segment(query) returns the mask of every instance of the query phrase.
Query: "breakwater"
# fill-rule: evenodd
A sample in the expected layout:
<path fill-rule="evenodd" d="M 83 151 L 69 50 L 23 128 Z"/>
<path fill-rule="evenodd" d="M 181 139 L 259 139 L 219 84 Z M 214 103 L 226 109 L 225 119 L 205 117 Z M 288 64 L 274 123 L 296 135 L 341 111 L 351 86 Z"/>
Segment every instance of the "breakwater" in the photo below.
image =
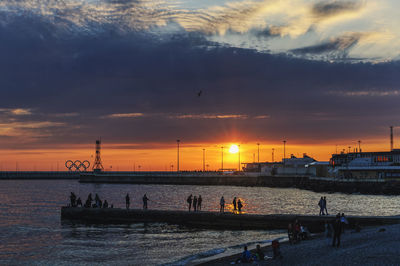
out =
<path fill-rule="evenodd" d="M 325 221 L 331 221 L 336 217 L 332 216 L 323 216 L 284 214 L 267 215 L 208 212 L 169 211 L 161 210 L 149 210 L 109 208 L 81 208 L 61 207 L 61 218 L 64 220 L 70 220 L 84 223 L 109 224 L 124 224 L 154 222 L 161 222 L 188 226 L 193 227 L 211 229 L 238 230 L 260 230 L 287 229 L 289 223 L 297 219 L 312 232 L 323 232 Z M 350 228 L 356 224 L 360 226 L 373 226 L 400 223 L 400 217 L 394 216 L 387 217 L 367 216 L 347 216 Z"/>
<path fill-rule="evenodd" d="M 80 178 L 80 174 L 79 172 L 67 171 L 0 171 L 0 180 L 17 179 L 78 179 Z"/>
<path fill-rule="evenodd" d="M 290 187 L 310 190 L 317 192 L 336 192 L 351 193 L 374 194 L 400 195 L 400 180 L 370 179 L 345 179 L 323 178 L 297 175 L 297 176 L 282 175 L 266 176 L 259 173 L 244 173 L 227 175 L 216 172 L 182 172 L 178 173 L 170 172 L 110 172 L 97 173 L 87 172 L 81 174 L 80 182 L 87 183 L 109 183 L 154 184 L 187 185 L 207 185 L 230 186 L 248 186 L 281 187 L 286 188 Z"/>

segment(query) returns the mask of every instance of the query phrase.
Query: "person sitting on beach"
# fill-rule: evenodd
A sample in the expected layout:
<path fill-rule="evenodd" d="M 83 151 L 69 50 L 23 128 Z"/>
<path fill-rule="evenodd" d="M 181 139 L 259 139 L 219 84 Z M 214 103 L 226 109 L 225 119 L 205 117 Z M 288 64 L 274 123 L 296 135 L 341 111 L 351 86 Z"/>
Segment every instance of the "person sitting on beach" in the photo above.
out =
<path fill-rule="evenodd" d="M 252 257 L 251 254 L 248 250 L 247 246 L 244 246 L 244 250 L 242 254 L 241 253 L 241 257 L 236 260 L 236 263 L 245 263 L 250 262 Z"/>
<path fill-rule="evenodd" d="M 201 211 L 202 202 L 202 198 L 201 195 L 199 195 L 197 203 L 197 210 L 200 211 Z"/>
<path fill-rule="evenodd" d="M 238 212 L 241 213 L 241 210 L 243 206 L 241 200 L 239 199 L 237 203 Z"/>
<path fill-rule="evenodd" d="M 107 200 L 104 200 L 103 207 L 104 208 L 108 208 L 108 204 Z"/>
<path fill-rule="evenodd" d="M 148 206 L 147 203 L 148 205 L 148 201 L 149 199 L 145 193 L 142 199 L 143 201 L 143 209 L 146 210 L 147 210 Z"/>
<path fill-rule="evenodd" d="M 297 219 L 296 219 L 293 226 L 294 238 L 295 242 L 299 241 L 300 239 L 300 224 Z"/>
<path fill-rule="evenodd" d="M 232 203 L 233 205 L 233 210 L 236 211 L 237 210 L 237 206 L 236 208 L 237 204 L 236 206 L 237 202 L 237 201 L 235 196 Z"/>
<path fill-rule="evenodd" d="M 302 240 L 307 240 L 309 237 L 310 233 L 307 228 L 307 227 L 300 225 L 300 235 Z"/>
<path fill-rule="evenodd" d="M 198 197 L 194 196 L 193 201 L 193 209 L 196 213 L 197 205 L 197 198 Z"/>
<path fill-rule="evenodd" d="M 271 245 L 273 249 L 273 259 L 277 259 L 278 258 L 282 259 L 284 257 L 281 254 L 280 249 L 280 245 L 278 240 L 273 240 Z"/>
<path fill-rule="evenodd" d="M 192 194 L 189 194 L 191 195 L 187 198 L 187 202 L 189 206 L 188 205 L 189 209 L 189 213 L 191 211 L 192 199 Z"/>
<path fill-rule="evenodd" d="M 76 196 L 72 191 L 70 194 L 70 206 L 72 207 L 76 207 Z"/>
<path fill-rule="evenodd" d="M 77 201 L 76 206 L 78 206 L 82 207 L 82 202 L 80 197 L 78 197 Z"/>
<path fill-rule="evenodd" d="M 255 254 L 256 256 L 256 260 L 259 261 L 264 260 L 265 255 L 264 254 L 262 250 L 261 249 L 260 245 L 259 244 L 256 246 L 256 250 Z"/>
<path fill-rule="evenodd" d="M 223 195 L 220 200 L 220 212 L 224 213 L 222 212 L 224 212 L 224 208 L 225 202 Z"/>
<path fill-rule="evenodd" d="M 129 209 L 130 203 L 130 198 L 129 193 L 127 193 L 125 198 L 126 200 L 126 209 Z"/>

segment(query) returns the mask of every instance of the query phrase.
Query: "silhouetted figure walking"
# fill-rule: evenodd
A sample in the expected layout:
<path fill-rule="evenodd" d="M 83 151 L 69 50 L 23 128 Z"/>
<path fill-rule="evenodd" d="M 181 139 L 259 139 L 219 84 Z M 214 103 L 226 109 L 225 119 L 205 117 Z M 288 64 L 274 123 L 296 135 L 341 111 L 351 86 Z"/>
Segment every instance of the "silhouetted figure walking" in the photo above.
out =
<path fill-rule="evenodd" d="M 187 198 L 187 202 L 189 206 L 188 205 L 189 209 L 189 213 L 190 212 L 192 204 L 192 194 L 189 194 L 191 195 Z"/>
<path fill-rule="evenodd" d="M 334 247 L 336 243 L 337 247 L 341 246 L 340 245 L 340 239 L 342 231 L 342 223 L 340 219 L 340 213 L 338 213 L 333 223 L 334 236 L 333 237 L 332 246 Z"/>
<path fill-rule="evenodd" d="M 233 203 L 233 210 L 236 211 L 237 210 L 237 206 L 236 197 L 234 197 L 233 201 L 232 205 Z"/>
<path fill-rule="evenodd" d="M 108 204 L 107 200 L 104 200 L 103 207 L 104 208 L 108 208 Z"/>
<path fill-rule="evenodd" d="M 197 205 L 197 201 L 198 201 L 196 196 L 194 196 L 193 201 L 193 209 L 196 213 Z"/>
<path fill-rule="evenodd" d="M 143 209 L 146 210 L 147 210 L 148 206 L 148 201 L 149 199 L 145 193 L 142 199 L 143 201 Z"/>
<path fill-rule="evenodd" d="M 328 215 L 329 215 L 327 209 L 327 203 L 326 198 L 324 195 L 323 202 L 323 211 L 325 211 L 325 214 Z"/>
<path fill-rule="evenodd" d="M 129 209 L 130 205 L 130 197 L 128 192 L 125 198 L 126 200 L 126 209 Z"/>
<path fill-rule="evenodd" d="M 243 206 L 241 200 L 239 199 L 237 203 L 238 211 L 240 213 Z"/>
<path fill-rule="evenodd" d="M 220 212 L 224 213 L 222 212 L 224 212 L 224 208 L 225 202 L 223 195 L 220 200 Z"/>
<path fill-rule="evenodd" d="M 201 211 L 202 203 L 202 198 L 200 194 L 198 198 L 197 209 L 199 211 Z"/>
<path fill-rule="evenodd" d="M 323 197 L 321 197 L 318 203 L 319 208 L 320 206 L 320 210 L 319 215 L 321 215 L 319 216 L 324 215 L 323 206 Z"/>

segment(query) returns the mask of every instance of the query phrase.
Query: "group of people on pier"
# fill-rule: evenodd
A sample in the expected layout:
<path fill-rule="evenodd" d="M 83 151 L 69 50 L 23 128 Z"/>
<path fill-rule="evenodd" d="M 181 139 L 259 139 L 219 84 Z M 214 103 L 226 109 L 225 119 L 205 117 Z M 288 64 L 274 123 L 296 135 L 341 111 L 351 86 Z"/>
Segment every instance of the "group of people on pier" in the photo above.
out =
<path fill-rule="evenodd" d="M 72 207 L 76 207 L 95 208 L 107 208 L 109 207 L 109 203 L 105 199 L 104 202 L 101 200 L 97 193 L 96 192 L 94 200 L 93 199 L 92 195 L 90 192 L 84 205 L 82 205 L 82 201 L 81 198 L 76 196 L 75 193 L 71 192 L 70 195 L 70 206 Z M 113 206 L 111 203 L 111 208 L 113 208 Z M 94 202 L 92 205 L 93 200 Z"/>
<path fill-rule="evenodd" d="M 201 211 L 202 203 L 202 198 L 200 194 L 197 198 L 196 196 L 193 197 L 191 193 L 187 199 L 188 207 L 189 212 L 190 212 L 192 207 L 193 207 L 193 211 Z"/>
<path fill-rule="evenodd" d="M 241 213 L 243 206 L 243 204 L 241 200 L 236 197 L 235 196 L 232 202 L 233 207 L 233 211 L 234 213 L 238 212 Z M 223 196 L 222 196 L 220 200 L 220 212 L 223 213 L 224 213 L 225 209 L 225 200 Z"/>
<path fill-rule="evenodd" d="M 144 194 L 143 198 L 142 196 L 143 205 L 143 209 L 146 210 L 148 209 L 148 201 L 150 200 L 147 196 L 147 194 Z M 126 209 L 129 209 L 130 207 L 130 197 L 128 192 L 125 197 Z"/>

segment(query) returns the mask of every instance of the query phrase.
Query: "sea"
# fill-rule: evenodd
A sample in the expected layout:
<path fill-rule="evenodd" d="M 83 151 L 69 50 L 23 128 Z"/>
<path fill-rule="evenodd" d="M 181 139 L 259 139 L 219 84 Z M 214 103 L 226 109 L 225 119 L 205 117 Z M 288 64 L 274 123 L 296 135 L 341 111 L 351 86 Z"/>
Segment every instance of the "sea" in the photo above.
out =
<path fill-rule="evenodd" d="M 149 209 L 172 210 L 187 210 L 186 198 L 190 195 L 201 195 L 203 199 L 202 211 L 219 211 L 219 199 L 223 196 L 227 203 L 226 211 L 232 210 L 231 202 L 234 196 L 240 198 L 244 204 L 243 210 L 247 213 L 264 214 L 319 214 L 318 202 L 321 196 L 327 196 L 327 207 L 330 214 L 343 213 L 347 215 L 366 215 L 387 216 L 398 215 L 400 207 L 399 196 L 349 194 L 335 193 L 329 194 L 289 188 L 217 186 L 165 185 L 110 184 L 84 184 L 74 180 L 0 180 L 0 265 L 182 265 L 186 265 L 240 252 L 244 246 L 266 245 L 274 239 L 285 240 L 286 234 L 285 230 L 212 230 L 196 229 L 161 223 L 141 223 L 126 225 L 94 225 L 78 224 L 61 220 L 60 213 L 61 206 L 66 206 L 69 202 L 69 195 L 72 191 L 84 201 L 89 193 L 98 194 L 102 200 L 106 200 L 116 208 L 125 208 L 125 195 L 129 192 L 131 200 L 131 208 L 142 208 L 142 196 L 146 193 L 149 198 Z"/>

